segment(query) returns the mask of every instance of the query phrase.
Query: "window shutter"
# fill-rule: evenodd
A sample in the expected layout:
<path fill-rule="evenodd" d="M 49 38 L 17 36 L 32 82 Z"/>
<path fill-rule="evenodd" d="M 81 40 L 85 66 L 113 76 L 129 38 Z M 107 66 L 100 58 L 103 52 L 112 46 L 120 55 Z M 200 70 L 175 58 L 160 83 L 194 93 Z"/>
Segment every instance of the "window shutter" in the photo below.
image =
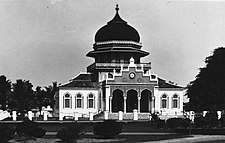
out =
<path fill-rule="evenodd" d="M 95 96 L 94 95 L 93 102 L 93 106 L 95 110 L 95 102 L 96 104 L 95 100 Z"/>
<path fill-rule="evenodd" d="M 168 110 L 169 108 L 169 97 L 167 97 L 167 105 L 166 106 Z"/>
<path fill-rule="evenodd" d="M 180 107 L 180 97 L 178 97 L 178 110 Z"/>
<path fill-rule="evenodd" d="M 171 98 L 171 109 L 175 108 L 174 107 L 174 101 L 173 103 L 174 98 L 172 96 Z"/>
<path fill-rule="evenodd" d="M 76 110 L 77 106 L 76 107 L 77 104 L 76 95 L 75 97 L 75 101 L 74 104 L 75 102 L 74 106 L 76 106 L 74 107 Z"/>
<path fill-rule="evenodd" d="M 82 105 L 81 106 L 83 110 L 84 107 L 84 97 L 82 95 L 82 99 L 81 103 Z"/>
<path fill-rule="evenodd" d="M 160 107 L 162 110 L 162 97 L 160 97 Z"/>
<path fill-rule="evenodd" d="M 65 100 L 63 96 L 63 108 L 65 108 Z"/>

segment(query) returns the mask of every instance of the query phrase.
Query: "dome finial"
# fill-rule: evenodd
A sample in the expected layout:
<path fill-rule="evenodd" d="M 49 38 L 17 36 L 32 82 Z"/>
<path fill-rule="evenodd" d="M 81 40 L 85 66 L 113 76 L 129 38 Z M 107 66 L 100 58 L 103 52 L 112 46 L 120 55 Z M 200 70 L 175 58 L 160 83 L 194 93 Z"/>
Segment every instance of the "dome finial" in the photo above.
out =
<path fill-rule="evenodd" d="M 119 5 L 117 3 L 116 6 L 115 10 L 118 12 L 119 10 Z"/>

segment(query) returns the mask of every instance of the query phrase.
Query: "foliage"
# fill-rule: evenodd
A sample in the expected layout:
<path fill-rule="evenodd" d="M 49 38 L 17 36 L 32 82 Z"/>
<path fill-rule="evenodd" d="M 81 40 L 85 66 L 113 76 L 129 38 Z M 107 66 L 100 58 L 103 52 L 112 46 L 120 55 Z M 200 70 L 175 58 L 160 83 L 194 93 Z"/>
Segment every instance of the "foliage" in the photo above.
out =
<path fill-rule="evenodd" d="M 195 126 L 198 128 L 205 128 L 206 126 L 206 121 L 204 117 L 202 116 L 198 117 L 195 117 L 194 122 Z"/>
<path fill-rule="evenodd" d="M 78 139 L 82 137 L 82 132 L 83 126 L 80 125 L 76 123 L 73 124 L 69 126 L 66 127 L 68 128 L 64 128 L 57 133 L 56 137 L 60 139 L 65 142 L 71 142 L 75 141 L 74 142 Z"/>
<path fill-rule="evenodd" d="M 165 128 L 165 124 L 166 126 L 165 121 L 166 120 L 161 120 L 156 113 L 152 113 L 154 114 L 151 114 L 152 118 L 151 121 L 155 123 L 153 127 L 154 128 L 156 129 Z"/>
<path fill-rule="evenodd" d="M 0 78 L 0 109 L 5 110 L 7 109 L 7 103 L 9 99 L 10 99 L 12 95 L 11 88 L 11 82 L 10 80 L 6 80 L 8 79 L 3 75 L 1 75 Z"/>
<path fill-rule="evenodd" d="M 217 127 L 219 123 L 218 116 L 217 112 L 208 112 L 205 116 L 207 126 L 211 128 L 212 127 Z"/>
<path fill-rule="evenodd" d="M 13 110 L 17 110 L 20 114 L 24 115 L 27 111 L 37 107 L 37 103 L 34 97 L 34 92 L 32 88 L 33 86 L 29 81 L 21 80 L 17 80 L 16 83 L 13 84 L 13 99 L 10 103 L 10 109 Z"/>
<path fill-rule="evenodd" d="M 194 119 L 194 123 L 197 128 L 208 128 L 217 127 L 219 124 L 218 116 L 216 112 L 210 112 L 206 114 L 204 118 L 202 115 L 201 117 L 197 117 Z"/>
<path fill-rule="evenodd" d="M 46 131 L 38 126 L 38 124 L 31 121 L 27 119 L 28 120 L 25 120 L 17 125 L 16 127 L 16 131 L 18 135 L 22 138 L 29 139 L 33 137 L 36 138 L 41 138 L 45 135 Z"/>
<path fill-rule="evenodd" d="M 225 127 L 225 115 L 224 113 L 220 119 L 220 123 L 222 127 Z"/>
<path fill-rule="evenodd" d="M 190 126 L 190 121 L 187 117 L 186 119 L 180 118 L 169 118 L 166 122 L 167 126 L 172 129 L 182 128 L 186 128 Z"/>
<path fill-rule="evenodd" d="M 13 126 L 11 126 L 5 124 L 1 124 L 0 129 L 0 137 L 1 141 L 0 142 L 6 143 L 7 142 L 14 137 L 15 131 L 15 130 Z"/>
<path fill-rule="evenodd" d="M 53 108 L 55 103 L 55 101 L 54 97 L 56 93 L 57 89 L 58 91 L 57 82 L 53 82 L 53 85 L 51 86 L 45 86 L 45 87 L 43 90 L 39 85 L 36 89 L 35 94 L 36 99 L 37 97 L 38 103 L 38 107 L 40 111 L 44 105 L 46 108 L 49 104 L 51 107 L 52 108 Z"/>
<path fill-rule="evenodd" d="M 225 55 L 225 48 L 221 47 L 214 50 L 212 55 L 206 58 L 205 60 L 206 66 L 202 68 L 200 68 L 200 71 L 195 80 L 191 82 L 190 83 L 187 87 L 187 93 L 186 93 L 190 99 L 189 104 L 189 109 L 187 110 L 193 110 L 197 112 L 200 112 L 205 110 L 208 111 L 214 111 L 221 110 L 225 109 L 225 85 L 224 87 L 225 79 Z"/>
<path fill-rule="evenodd" d="M 113 138 L 117 135 L 118 135 L 122 132 L 122 128 L 123 128 L 122 124 L 117 122 L 114 120 L 104 120 L 104 121 L 100 123 L 96 123 L 96 124 L 93 129 L 93 131 L 94 135 L 95 135 L 99 138 Z"/>

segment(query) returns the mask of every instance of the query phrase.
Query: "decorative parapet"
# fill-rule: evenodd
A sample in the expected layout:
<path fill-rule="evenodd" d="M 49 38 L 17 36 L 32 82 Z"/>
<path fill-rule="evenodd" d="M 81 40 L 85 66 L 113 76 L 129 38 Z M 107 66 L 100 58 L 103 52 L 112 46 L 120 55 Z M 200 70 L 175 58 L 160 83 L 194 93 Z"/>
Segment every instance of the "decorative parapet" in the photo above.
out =
<path fill-rule="evenodd" d="M 112 41 L 98 42 L 95 43 L 95 45 L 99 45 L 112 44 L 132 44 L 140 46 L 142 46 L 142 44 L 137 42 L 131 41 L 118 41 L 114 40 Z"/>
<path fill-rule="evenodd" d="M 91 65 L 87 67 L 87 71 L 89 72 L 90 71 L 104 69 L 121 69 L 121 66 L 123 70 L 129 69 L 128 68 L 129 64 L 115 63 L 95 63 L 91 64 Z M 138 70 L 147 69 L 151 69 L 151 63 L 142 63 L 140 64 L 135 64 L 137 69 Z"/>

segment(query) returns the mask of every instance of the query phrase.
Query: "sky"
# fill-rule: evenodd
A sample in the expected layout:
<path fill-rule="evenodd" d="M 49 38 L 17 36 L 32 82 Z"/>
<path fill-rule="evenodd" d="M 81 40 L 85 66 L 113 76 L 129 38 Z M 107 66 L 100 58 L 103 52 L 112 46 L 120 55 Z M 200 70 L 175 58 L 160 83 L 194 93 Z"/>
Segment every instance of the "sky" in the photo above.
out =
<path fill-rule="evenodd" d="M 86 71 L 86 67 L 94 62 L 93 58 L 85 57 L 87 53 L 92 50 L 94 42 L 94 37 L 97 30 L 103 26 L 114 17 L 116 4 L 119 4 L 119 12 L 120 16 L 138 31 L 141 38 L 142 50 L 148 51 L 151 54 L 141 60 L 144 62 L 152 62 L 152 71 L 159 76 L 169 81 L 173 81 L 179 85 L 186 86 L 189 82 L 194 80 L 199 71 L 199 68 L 205 66 L 204 59 L 211 54 L 215 48 L 225 46 L 225 1 L 200 1 L 146 0 L 55 0 L 0 0 L 0 74 L 5 76 L 14 83 L 18 79 L 28 80 L 35 86 L 46 86 L 51 85 L 55 80 L 59 83 L 65 83 L 78 74 Z"/>

